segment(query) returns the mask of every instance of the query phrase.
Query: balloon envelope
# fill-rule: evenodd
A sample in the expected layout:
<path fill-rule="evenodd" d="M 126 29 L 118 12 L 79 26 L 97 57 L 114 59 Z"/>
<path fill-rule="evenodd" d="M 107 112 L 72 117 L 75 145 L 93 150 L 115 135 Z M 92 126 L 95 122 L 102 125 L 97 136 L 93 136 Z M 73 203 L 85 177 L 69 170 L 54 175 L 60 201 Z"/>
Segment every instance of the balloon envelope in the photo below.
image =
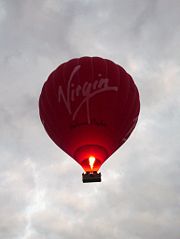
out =
<path fill-rule="evenodd" d="M 134 128 L 137 122 L 140 109 L 139 93 L 135 84 L 131 76 L 120 66 L 109 60 L 98 57 L 84 57 L 73 59 L 60 65 L 57 69 L 52 72 L 43 86 L 39 101 L 39 107 L 40 117 L 46 131 L 53 141 L 64 151 L 79 163 L 86 172 L 94 171 L 98 171 L 102 164 L 127 140 Z"/>

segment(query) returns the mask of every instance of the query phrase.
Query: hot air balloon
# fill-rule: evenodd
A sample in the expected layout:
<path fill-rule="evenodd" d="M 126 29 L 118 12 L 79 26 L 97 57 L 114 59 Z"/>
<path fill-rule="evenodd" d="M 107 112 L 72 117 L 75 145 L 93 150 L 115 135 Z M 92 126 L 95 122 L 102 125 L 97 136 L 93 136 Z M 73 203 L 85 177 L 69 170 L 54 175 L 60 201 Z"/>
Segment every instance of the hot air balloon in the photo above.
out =
<path fill-rule="evenodd" d="M 101 182 L 101 173 L 98 172 L 103 163 L 126 141 L 135 127 L 137 122 L 140 109 L 140 103 L 138 90 L 131 76 L 119 65 L 107 59 L 103 59 L 99 57 L 83 57 L 72 59 L 62 64 L 50 74 L 42 89 L 39 100 L 39 108 L 40 118 L 48 135 L 59 147 L 81 165 L 84 170 L 82 177 L 83 182 Z"/>

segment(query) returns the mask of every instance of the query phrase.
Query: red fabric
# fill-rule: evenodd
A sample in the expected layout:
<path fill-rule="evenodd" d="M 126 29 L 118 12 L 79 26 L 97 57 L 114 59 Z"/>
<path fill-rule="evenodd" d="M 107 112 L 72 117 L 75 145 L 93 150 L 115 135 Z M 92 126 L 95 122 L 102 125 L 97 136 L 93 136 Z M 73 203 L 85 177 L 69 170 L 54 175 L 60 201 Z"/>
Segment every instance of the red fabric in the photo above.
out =
<path fill-rule="evenodd" d="M 42 90 L 39 101 L 39 110 L 41 120 L 48 134 L 55 143 L 64 151 L 77 161 L 83 167 L 85 171 L 91 171 L 88 159 L 90 155 L 96 157 L 93 170 L 97 171 L 107 158 L 111 156 L 113 152 L 117 150 L 127 139 L 136 125 L 140 109 L 140 104 L 138 90 L 131 77 L 122 67 L 109 60 L 96 57 L 81 57 L 83 58 L 73 59 L 61 65 L 54 71 L 50 75 L 48 79 L 45 83 Z"/>

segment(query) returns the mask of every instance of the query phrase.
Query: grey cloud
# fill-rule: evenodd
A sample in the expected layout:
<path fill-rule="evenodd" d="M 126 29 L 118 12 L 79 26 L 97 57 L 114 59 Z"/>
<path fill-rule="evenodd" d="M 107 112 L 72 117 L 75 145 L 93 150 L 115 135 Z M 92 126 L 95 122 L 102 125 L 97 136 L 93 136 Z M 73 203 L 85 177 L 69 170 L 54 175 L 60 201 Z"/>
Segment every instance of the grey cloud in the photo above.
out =
<path fill-rule="evenodd" d="M 0 69 L 1 73 L 0 124 L 0 196 L 0 237 L 10 239 L 35 239 L 78 238 L 83 237 L 92 238 L 154 239 L 179 238 L 179 217 L 180 213 L 179 186 L 179 142 L 180 138 L 179 123 L 180 110 L 179 91 L 180 87 L 179 78 L 180 21 L 179 16 L 179 1 L 158 0 L 154 1 L 90 1 L 86 0 L 68 1 L 25 1 L 16 0 L 12 2 L 8 1 L 1 1 L 0 20 Z M 120 64 L 133 76 L 140 90 L 141 102 L 141 115 L 136 128 L 129 140 L 102 167 L 102 176 L 103 182 L 99 184 L 82 184 L 81 179 L 82 170 L 79 165 L 57 147 L 46 134 L 38 116 L 38 100 L 42 85 L 51 71 L 64 61 L 72 57 L 77 57 L 84 55 L 97 55 L 111 59 Z"/>

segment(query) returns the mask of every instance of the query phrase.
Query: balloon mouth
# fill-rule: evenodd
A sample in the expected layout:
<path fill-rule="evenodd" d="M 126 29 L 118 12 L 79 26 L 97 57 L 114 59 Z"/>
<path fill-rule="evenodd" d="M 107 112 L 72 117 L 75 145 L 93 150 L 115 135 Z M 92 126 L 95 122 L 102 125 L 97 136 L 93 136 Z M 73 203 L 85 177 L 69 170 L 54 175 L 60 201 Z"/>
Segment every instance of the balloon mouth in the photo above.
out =
<path fill-rule="evenodd" d="M 102 164 L 99 159 L 95 158 L 94 156 L 90 156 L 90 157 L 83 160 L 82 161 L 80 164 L 86 173 L 87 172 L 91 172 L 89 173 L 93 172 L 97 172 L 101 166 Z"/>
<path fill-rule="evenodd" d="M 86 145 L 79 148 L 75 151 L 74 158 L 77 162 L 81 165 L 85 172 L 97 172 L 101 166 L 108 157 L 108 153 L 107 152 L 102 146 L 96 145 Z"/>

